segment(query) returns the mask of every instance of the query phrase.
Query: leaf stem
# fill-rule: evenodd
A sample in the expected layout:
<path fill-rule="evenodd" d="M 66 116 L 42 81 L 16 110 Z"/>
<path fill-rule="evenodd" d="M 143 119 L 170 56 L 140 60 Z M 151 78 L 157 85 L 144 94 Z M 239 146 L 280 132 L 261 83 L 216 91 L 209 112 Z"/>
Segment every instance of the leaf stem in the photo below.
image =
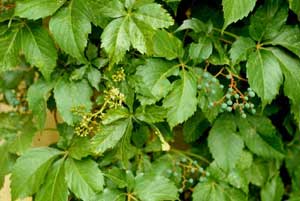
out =
<path fill-rule="evenodd" d="M 208 164 L 210 164 L 210 161 L 204 157 L 194 153 L 186 151 L 175 149 L 173 148 L 169 151 L 176 153 L 183 155 L 184 155 L 188 156 L 193 157 L 202 161 Z"/>
<path fill-rule="evenodd" d="M 240 37 L 239 36 L 230 32 L 221 30 L 222 29 L 216 28 L 214 26 L 213 30 L 218 32 L 222 34 L 225 34 L 232 37 L 236 39 Z"/>

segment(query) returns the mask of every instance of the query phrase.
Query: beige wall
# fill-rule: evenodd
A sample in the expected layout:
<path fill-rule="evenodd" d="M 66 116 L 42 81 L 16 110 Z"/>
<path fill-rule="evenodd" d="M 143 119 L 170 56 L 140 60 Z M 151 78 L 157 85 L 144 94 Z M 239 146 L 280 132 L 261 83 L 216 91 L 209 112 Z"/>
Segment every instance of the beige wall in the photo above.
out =
<path fill-rule="evenodd" d="M 58 140 L 58 136 L 57 132 L 51 130 L 55 128 L 55 124 L 53 116 L 49 111 L 45 129 L 46 127 L 46 131 L 44 131 L 41 133 L 37 133 L 37 134 L 33 141 L 33 146 L 35 147 L 46 146 L 55 142 Z M 0 201 L 11 201 L 10 191 L 9 184 L 10 186 L 9 176 L 9 174 L 5 179 L 4 187 L 0 190 Z M 0 105 L 0 111 L 6 110 L 8 108 L 4 108 L 6 107 Z M 31 198 L 21 199 L 20 201 L 31 201 Z"/>

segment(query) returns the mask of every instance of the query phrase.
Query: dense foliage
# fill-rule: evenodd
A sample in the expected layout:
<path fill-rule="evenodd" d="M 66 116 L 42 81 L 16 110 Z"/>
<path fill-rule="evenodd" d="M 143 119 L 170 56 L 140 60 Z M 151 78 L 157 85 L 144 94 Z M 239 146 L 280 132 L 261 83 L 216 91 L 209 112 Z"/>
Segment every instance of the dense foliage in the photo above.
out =
<path fill-rule="evenodd" d="M 294 0 L 156 0 L 1 0 L 0 5 L 0 96 L 1 106 L 6 105 L 11 109 L 0 114 L 0 186 L 3 185 L 4 176 L 11 173 L 11 192 L 13 200 L 30 196 L 36 201 L 65 201 L 72 200 L 95 201 L 153 201 L 176 200 L 211 201 L 242 201 L 247 200 L 278 201 L 283 200 L 300 201 L 300 141 L 299 137 L 300 109 L 300 1 Z M 47 110 L 55 117 L 59 141 L 47 147 L 32 148 L 32 142 L 36 134 L 46 130 Z"/>

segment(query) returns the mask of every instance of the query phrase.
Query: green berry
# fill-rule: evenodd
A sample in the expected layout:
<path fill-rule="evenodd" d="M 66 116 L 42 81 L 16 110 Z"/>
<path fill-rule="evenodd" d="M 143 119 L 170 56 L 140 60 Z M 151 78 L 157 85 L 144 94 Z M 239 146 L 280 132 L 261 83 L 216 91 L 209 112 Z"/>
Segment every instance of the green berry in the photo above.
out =
<path fill-rule="evenodd" d="M 205 83 L 205 85 L 204 83 L 205 87 L 209 87 L 209 83 Z"/>
<path fill-rule="evenodd" d="M 225 109 L 229 112 L 232 112 L 232 107 L 227 107 L 227 109 Z"/>
<path fill-rule="evenodd" d="M 198 161 L 194 160 L 192 163 L 192 164 L 197 165 L 198 163 Z"/>
<path fill-rule="evenodd" d="M 234 97 L 237 99 L 239 99 L 240 95 L 239 97 L 239 94 L 235 94 Z"/>
<path fill-rule="evenodd" d="M 187 159 L 186 158 L 182 158 L 181 161 L 181 162 L 186 163 L 187 161 Z"/>
<path fill-rule="evenodd" d="M 234 103 L 230 100 L 228 100 L 227 103 L 227 105 L 232 105 Z"/>
<path fill-rule="evenodd" d="M 207 170 L 205 174 L 208 178 L 210 175 L 210 174 Z"/>
<path fill-rule="evenodd" d="M 212 103 L 211 101 L 208 106 L 210 108 L 212 108 L 214 105 L 213 101 Z"/>
<path fill-rule="evenodd" d="M 168 169 L 167 172 L 169 174 L 173 173 L 172 172 L 172 170 Z"/>
<path fill-rule="evenodd" d="M 255 109 L 251 109 L 251 113 L 254 114 L 256 113 L 256 110 Z"/>
<path fill-rule="evenodd" d="M 233 88 L 228 88 L 228 90 L 229 92 L 233 92 Z"/>
<path fill-rule="evenodd" d="M 217 82 L 217 78 L 213 77 L 212 80 L 213 83 L 216 83 Z"/>
<path fill-rule="evenodd" d="M 190 172 L 193 173 L 195 172 L 195 168 L 191 168 Z"/>
<path fill-rule="evenodd" d="M 224 85 L 221 84 L 220 87 L 222 90 L 224 87 Z"/>
<path fill-rule="evenodd" d="M 245 119 L 247 116 L 244 112 L 241 116 L 241 117 Z"/>
<path fill-rule="evenodd" d="M 253 90 L 250 88 L 247 89 L 248 93 L 249 92 Z"/>
<path fill-rule="evenodd" d="M 226 76 L 227 79 L 231 79 L 231 75 L 229 74 L 227 75 Z"/>
<path fill-rule="evenodd" d="M 226 103 L 222 103 L 221 106 L 222 109 L 226 109 L 227 108 L 227 104 Z"/>
<path fill-rule="evenodd" d="M 245 106 L 248 110 L 250 108 L 250 104 L 248 103 L 246 103 Z"/>
<path fill-rule="evenodd" d="M 232 98 L 231 97 L 231 94 L 228 93 L 224 96 L 228 99 Z"/>
<path fill-rule="evenodd" d="M 204 72 L 203 75 L 204 78 L 208 78 L 209 77 L 209 73 L 208 72 Z"/>
<path fill-rule="evenodd" d="M 204 172 L 204 169 L 201 167 L 199 167 L 199 172 L 202 173 Z"/>
<path fill-rule="evenodd" d="M 247 102 L 249 100 L 248 96 L 245 96 L 244 98 Z"/>
<path fill-rule="evenodd" d="M 192 184 L 194 182 L 193 178 L 191 178 L 187 181 Z"/>
<path fill-rule="evenodd" d="M 177 191 L 180 193 L 184 192 L 183 191 L 183 189 L 181 188 Z"/>
<path fill-rule="evenodd" d="M 199 90 L 202 89 L 202 85 L 199 84 L 197 87 Z"/>
<path fill-rule="evenodd" d="M 254 96 L 255 98 L 255 93 L 252 91 L 250 91 L 249 94 L 249 96 L 253 98 Z"/>
<path fill-rule="evenodd" d="M 211 91 L 212 94 L 216 94 L 216 92 L 214 89 L 212 90 Z"/>

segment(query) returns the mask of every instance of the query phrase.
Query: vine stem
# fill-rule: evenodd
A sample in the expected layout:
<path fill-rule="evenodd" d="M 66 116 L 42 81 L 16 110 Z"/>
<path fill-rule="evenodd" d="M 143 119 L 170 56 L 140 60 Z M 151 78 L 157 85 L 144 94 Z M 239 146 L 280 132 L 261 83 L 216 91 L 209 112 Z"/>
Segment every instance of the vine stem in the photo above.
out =
<path fill-rule="evenodd" d="M 230 32 L 224 31 L 218 28 L 215 28 L 214 26 L 213 30 L 222 33 L 220 34 L 225 34 L 232 37 L 236 39 L 240 37 L 239 36 Z"/>
<path fill-rule="evenodd" d="M 197 154 L 196 154 L 189 152 L 181 150 L 178 150 L 173 148 L 169 151 L 176 153 L 177 153 L 188 156 L 193 157 L 202 161 L 208 164 L 210 164 L 210 161 L 204 157 Z"/>

